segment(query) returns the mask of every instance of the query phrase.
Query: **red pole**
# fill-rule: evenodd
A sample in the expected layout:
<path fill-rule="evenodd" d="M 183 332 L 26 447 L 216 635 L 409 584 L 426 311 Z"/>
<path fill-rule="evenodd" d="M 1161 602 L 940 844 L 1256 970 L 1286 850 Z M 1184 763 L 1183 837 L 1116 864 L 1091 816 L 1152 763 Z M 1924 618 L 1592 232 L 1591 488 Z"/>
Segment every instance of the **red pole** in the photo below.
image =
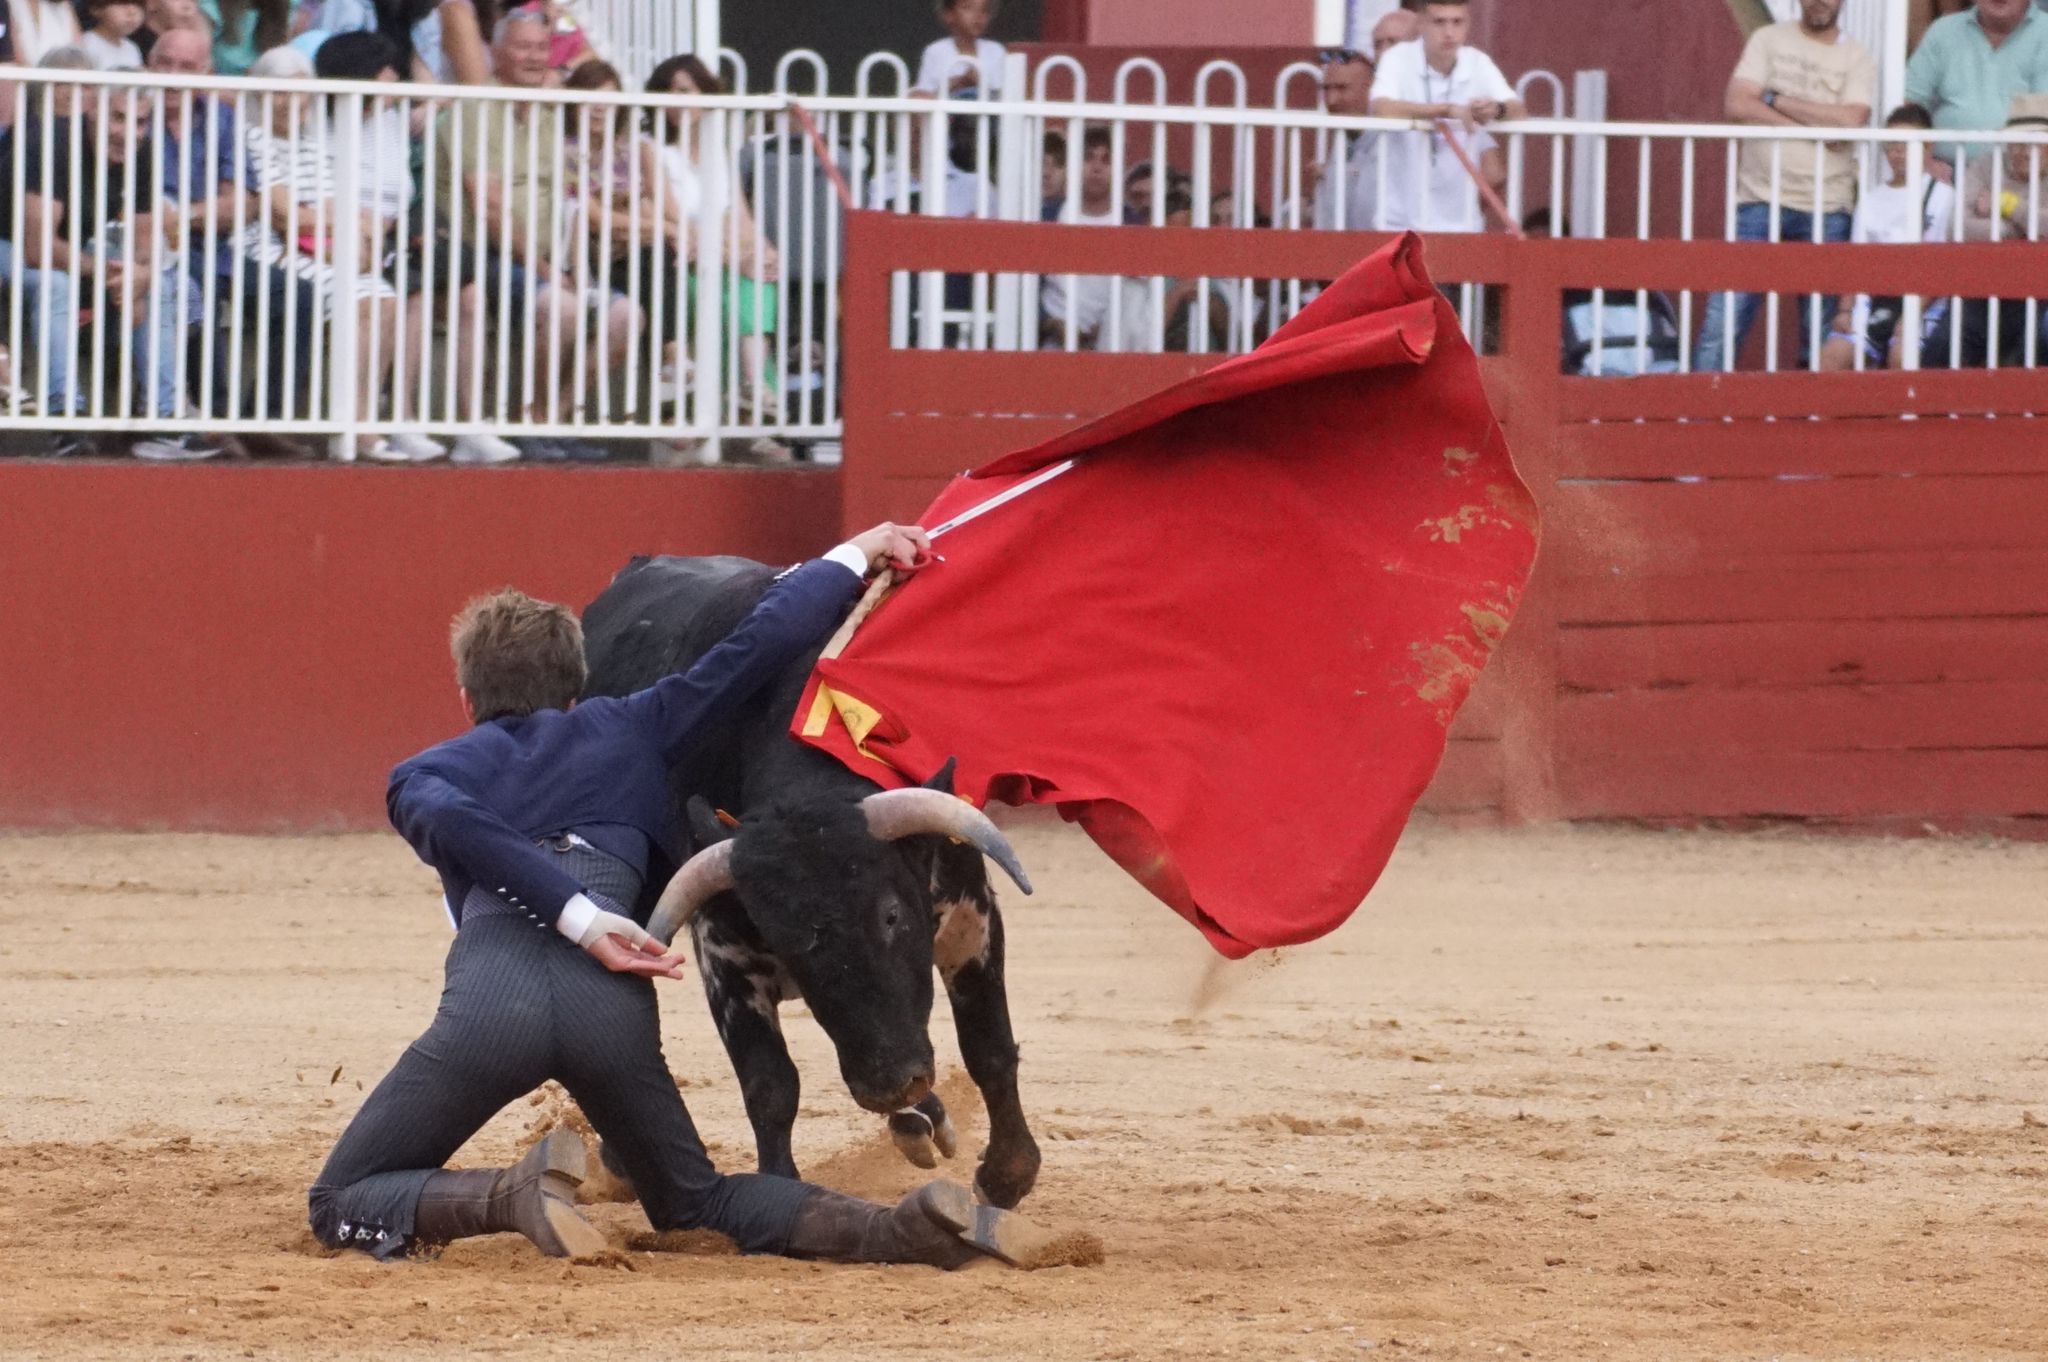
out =
<path fill-rule="evenodd" d="M 1524 233 L 1520 224 L 1511 217 L 1505 205 L 1474 162 L 1463 145 L 1452 131 L 1452 124 L 1447 120 L 1437 120 L 1436 127 L 1445 138 L 1454 154 L 1474 182 L 1482 196 L 1504 224 L 1509 234 L 1517 239 L 1524 239 Z"/>

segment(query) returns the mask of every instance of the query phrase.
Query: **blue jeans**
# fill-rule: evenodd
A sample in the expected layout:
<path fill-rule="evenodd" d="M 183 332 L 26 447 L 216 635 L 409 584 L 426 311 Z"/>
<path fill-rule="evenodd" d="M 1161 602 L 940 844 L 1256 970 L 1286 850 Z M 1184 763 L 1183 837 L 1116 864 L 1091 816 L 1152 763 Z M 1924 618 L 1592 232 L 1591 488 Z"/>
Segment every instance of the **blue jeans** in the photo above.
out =
<path fill-rule="evenodd" d="M 85 407 L 85 394 L 71 392 L 71 367 L 77 348 L 76 313 L 68 271 L 29 268 L 19 260 L 13 244 L 0 240 L 0 276 L 10 288 L 19 288 L 25 333 L 38 361 L 32 366 L 25 356 L 16 356 L 16 377 L 22 387 L 29 388 L 35 368 L 47 366 L 46 390 L 39 394 L 45 414 L 63 413 Z M 48 327 L 43 323 L 47 311 Z"/>
<path fill-rule="evenodd" d="M 1733 346 L 1725 350 L 1723 344 L 1730 294 L 1715 294 L 1710 296 L 1693 363 L 1696 371 L 1731 370 L 1754 322 L 1763 294 L 1736 294 Z M 1772 240 L 1770 204 L 1748 201 L 1737 206 L 1735 240 L 1747 242 L 1762 242 Z M 1808 211 L 1780 208 L 1778 240 L 1785 243 L 1813 241 L 1814 216 Z M 1853 218 L 1847 210 L 1826 213 L 1821 220 L 1821 241 L 1839 244 L 1850 240 Z M 1798 308 L 1802 356 L 1813 342 L 1809 334 L 1811 298 L 1802 299 Z M 1820 315 L 1823 328 L 1833 316 L 1836 300 L 1830 296 L 1821 300 Z"/>

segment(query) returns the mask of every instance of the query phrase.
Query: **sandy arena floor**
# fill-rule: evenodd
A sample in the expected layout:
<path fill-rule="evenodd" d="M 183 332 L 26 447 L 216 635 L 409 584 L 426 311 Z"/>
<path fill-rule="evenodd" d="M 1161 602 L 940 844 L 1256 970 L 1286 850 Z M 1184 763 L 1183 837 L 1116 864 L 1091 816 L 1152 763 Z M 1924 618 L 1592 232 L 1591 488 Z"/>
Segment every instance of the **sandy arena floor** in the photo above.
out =
<path fill-rule="evenodd" d="M 510 1236 L 455 1245 L 437 1263 L 390 1266 L 317 1252 L 303 1226 L 303 1189 L 365 1089 L 432 1014 L 447 935 L 430 876 L 393 837 L 265 840 L 183 836 L 0 839 L 0 1356 L 1074 1358 L 1935 1358 L 2048 1357 L 2048 847 L 1554 829 L 1519 834 L 1415 829 L 1367 911 L 1320 945 L 1225 968 L 1073 833 L 1035 825 L 1019 837 L 1042 894 L 1012 908 L 1012 993 L 1045 1170 L 1031 1208 L 1047 1220 L 1099 1228 L 1108 1263 L 1036 1273 L 830 1267 L 728 1257 L 631 1254 L 631 1270 L 551 1264 Z M 790 1021 L 809 1087 L 797 1148 L 811 1175 L 872 1195 L 894 1195 L 918 1178 L 839 1088 L 820 1032 Z M 669 1056 L 722 1160 L 752 1166 L 740 1101 L 692 979 L 669 990 Z M 485 1130 L 464 1157 L 490 1163 L 510 1152 L 533 1113 L 521 1107 Z M 979 1143 L 979 1105 L 954 1077 L 965 1177 Z M 632 1207 L 599 1210 L 615 1242 L 644 1225 Z M 942 1069 L 957 1052 L 937 1016 Z"/>

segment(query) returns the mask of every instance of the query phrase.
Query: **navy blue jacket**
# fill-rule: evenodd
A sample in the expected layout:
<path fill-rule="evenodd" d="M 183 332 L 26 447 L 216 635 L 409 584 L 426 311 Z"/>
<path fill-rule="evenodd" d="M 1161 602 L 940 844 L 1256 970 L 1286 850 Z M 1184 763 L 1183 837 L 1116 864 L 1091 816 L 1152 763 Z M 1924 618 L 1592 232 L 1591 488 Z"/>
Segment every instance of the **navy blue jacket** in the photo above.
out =
<path fill-rule="evenodd" d="M 440 875 L 451 915 L 458 915 L 472 885 L 481 884 L 550 926 L 581 887 L 536 840 L 572 829 L 646 874 L 651 849 L 672 863 L 681 860 L 680 832 L 674 825 L 670 773 L 712 729 L 789 665 L 824 641 L 861 589 L 861 578 L 842 564 L 819 558 L 778 578 L 737 629 L 688 669 L 629 696 L 591 698 L 572 707 L 486 721 L 397 765 L 386 790 L 392 825 Z"/>

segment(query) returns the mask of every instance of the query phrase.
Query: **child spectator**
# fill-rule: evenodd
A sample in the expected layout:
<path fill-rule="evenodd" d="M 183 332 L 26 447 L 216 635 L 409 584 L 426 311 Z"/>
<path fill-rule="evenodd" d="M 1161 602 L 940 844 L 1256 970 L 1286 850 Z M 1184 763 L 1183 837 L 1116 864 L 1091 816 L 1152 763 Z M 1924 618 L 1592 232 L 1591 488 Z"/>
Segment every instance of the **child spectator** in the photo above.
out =
<path fill-rule="evenodd" d="M 79 45 L 98 70 L 135 70 L 142 66 L 143 54 L 131 36 L 142 27 L 144 15 L 141 0 L 91 0 L 89 11 L 92 26 L 83 34 Z"/>
<path fill-rule="evenodd" d="M 1908 179 L 1908 147 L 1902 141 L 1883 144 L 1884 180 L 1869 187 L 1855 210 L 1851 238 L 1854 242 L 1872 244 L 1911 244 L 1947 240 L 1955 206 L 1954 188 L 1935 174 L 1931 155 L 1924 155 L 1919 183 Z M 1897 329 L 1903 314 L 1903 297 L 1862 295 L 1840 303 L 1819 359 L 1822 370 L 1839 371 L 1854 369 L 1859 349 L 1870 367 L 1902 368 L 1905 348 Z M 1886 128 L 1931 130 L 1936 126 L 1930 111 L 1918 105 L 1906 104 L 1893 111 L 1886 120 Z M 1930 300 L 1925 322 L 1938 325 L 1940 300 Z"/>
<path fill-rule="evenodd" d="M 284 44 L 289 38 L 292 19 L 291 0 L 198 0 L 199 11 L 211 30 L 215 73 L 221 75 L 244 75 L 261 53 Z"/>
<path fill-rule="evenodd" d="M 983 37 L 997 12 L 1000 0 L 938 0 L 937 15 L 950 36 L 932 42 L 922 53 L 912 92 L 932 96 L 944 95 L 955 98 L 1000 97 L 1006 51 L 1002 44 Z"/>
<path fill-rule="evenodd" d="M 1420 40 L 1390 46 L 1375 73 L 1369 105 L 1373 116 L 1461 123 L 1463 146 L 1495 187 L 1505 182 L 1505 159 L 1483 126 L 1502 118 L 1524 118 L 1525 110 L 1492 58 L 1466 43 L 1470 20 L 1470 0 L 1429 0 L 1422 10 Z M 1386 140 L 1386 197 L 1379 205 L 1379 226 L 1387 230 L 1483 231 L 1479 191 L 1443 132 L 1389 134 Z"/>

